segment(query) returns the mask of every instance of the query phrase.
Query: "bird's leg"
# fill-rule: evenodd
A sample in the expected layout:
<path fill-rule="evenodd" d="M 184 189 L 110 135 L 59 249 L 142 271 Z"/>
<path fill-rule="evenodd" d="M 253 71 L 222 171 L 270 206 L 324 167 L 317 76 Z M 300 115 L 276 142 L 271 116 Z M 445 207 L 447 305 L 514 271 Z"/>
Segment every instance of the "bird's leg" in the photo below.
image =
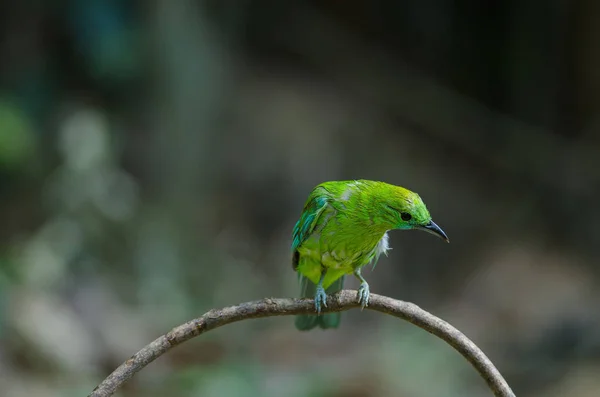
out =
<path fill-rule="evenodd" d="M 368 305 L 370 294 L 369 286 L 366 280 L 362 277 L 360 268 L 359 268 L 354 271 L 355 278 L 356 276 L 361 282 L 360 289 L 359 287 L 358 294 L 358 301 L 361 305 L 362 309 L 363 309 Z"/>
<path fill-rule="evenodd" d="M 323 269 L 320 279 L 317 285 L 315 296 L 315 308 L 319 316 L 321 312 L 321 305 L 322 305 L 327 308 L 327 296 L 324 288 L 323 287 L 323 283 L 326 273 L 327 269 Z"/>

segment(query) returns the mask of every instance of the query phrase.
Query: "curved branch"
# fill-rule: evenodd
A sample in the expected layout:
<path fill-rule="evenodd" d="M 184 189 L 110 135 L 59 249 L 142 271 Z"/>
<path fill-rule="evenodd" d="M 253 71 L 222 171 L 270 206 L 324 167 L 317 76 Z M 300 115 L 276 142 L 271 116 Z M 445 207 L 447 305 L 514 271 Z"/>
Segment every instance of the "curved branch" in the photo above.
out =
<path fill-rule="evenodd" d="M 176 327 L 166 334 L 161 336 L 143 348 L 122 364 L 99 385 L 93 391 L 88 397 L 109 397 L 136 373 L 157 358 L 176 346 L 192 338 L 224 325 L 253 318 L 314 313 L 314 301 L 310 299 L 294 299 L 266 298 L 261 300 L 245 303 L 221 309 L 213 309 L 198 318 Z M 407 321 L 444 340 L 468 360 L 484 379 L 496 397 L 516 397 L 505 380 L 485 354 L 467 337 L 448 323 L 421 309 L 417 305 L 383 296 L 371 294 L 368 309 L 391 315 Z M 345 311 L 359 306 L 357 299 L 357 291 L 343 290 L 328 297 L 328 306 L 323 312 Z"/>

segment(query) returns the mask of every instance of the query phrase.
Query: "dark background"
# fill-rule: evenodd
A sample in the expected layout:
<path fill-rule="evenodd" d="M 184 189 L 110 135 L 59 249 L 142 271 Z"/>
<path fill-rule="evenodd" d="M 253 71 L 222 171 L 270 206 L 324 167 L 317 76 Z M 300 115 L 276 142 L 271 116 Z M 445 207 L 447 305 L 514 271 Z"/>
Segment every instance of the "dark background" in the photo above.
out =
<path fill-rule="evenodd" d="M 290 261 L 291 230 L 312 187 L 325 180 L 367 178 L 401 185 L 419 193 L 452 241 L 449 245 L 422 232 L 392 232 L 390 255 L 365 274 L 373 292 L 413 302 L 455 325 L 486 352 L 520 397 L 592 397 L 600 391 L 600 316 L 599 312 L 600 194 L 600 3 L 596 1 L 340 1 L 105 1 L 29 1 L 0 2 L 0 388 L 2 396 L 84 396 L 119 364 L 157 336 L 207 310 L 269 296 L 292 297 L 299 293 Z M 297 333 L 290 317 L 256 320 L 230 325 L 183 345 L 151 364 L 126 385 L 120 396 L 335 396 L 470 397 L 491 395 L 472 367 L 450 347 L 416 327 L 373 312 L 345 312 L 339 331 Z"/>

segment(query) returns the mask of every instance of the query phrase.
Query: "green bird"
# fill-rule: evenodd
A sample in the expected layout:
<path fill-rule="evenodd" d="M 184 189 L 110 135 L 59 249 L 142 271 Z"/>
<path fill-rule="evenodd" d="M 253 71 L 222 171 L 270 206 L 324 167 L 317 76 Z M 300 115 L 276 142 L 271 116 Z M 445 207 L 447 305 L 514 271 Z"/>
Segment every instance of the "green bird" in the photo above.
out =
<path fill-rule="evenodd" d="M 345 275 L 354 274 L 361 283 L 358 293 L 358 301 L 363 308 L 369 304 L 370 286 L 361 274 L 362 267 L 372 262 L 374 267 L 382 253 L 386 254 L 389 249 L 388 231 L 395 229 L 407 230 L 412 229 L 422 230 L 433 234 L 449 242 L 448 237 L 440 227 L 434 223 L 424 203 L 418 194 L 407 189 L 382 182 L 364 180 L 336 181 L 324 182 L 313 189 L 306 202 L 300 217 L 293 230 L 292 255 L 293 268 L 298 272 L 302 297 L 314 298 L 317 315 L 296 315 L 295 325 L 300 330 L 309 330 L 317 326 L 325 329 L 339 327 L 341 313 L 330 313 L 321 315 L 322 306 L 327 307 L 327 296 L 342 289 Z"/>

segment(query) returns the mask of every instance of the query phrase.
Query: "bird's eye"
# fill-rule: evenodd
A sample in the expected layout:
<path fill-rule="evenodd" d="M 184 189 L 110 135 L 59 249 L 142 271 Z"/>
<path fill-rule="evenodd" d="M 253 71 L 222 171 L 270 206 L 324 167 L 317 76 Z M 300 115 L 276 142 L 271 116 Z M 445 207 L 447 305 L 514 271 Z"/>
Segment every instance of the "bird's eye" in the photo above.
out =
<path fill-rule="evenodd" d="M 410 221 L 412 217 L 411 214 L 404 212 L 402 213 L 401 214 L 401 219 L 404 221 Z"/>

